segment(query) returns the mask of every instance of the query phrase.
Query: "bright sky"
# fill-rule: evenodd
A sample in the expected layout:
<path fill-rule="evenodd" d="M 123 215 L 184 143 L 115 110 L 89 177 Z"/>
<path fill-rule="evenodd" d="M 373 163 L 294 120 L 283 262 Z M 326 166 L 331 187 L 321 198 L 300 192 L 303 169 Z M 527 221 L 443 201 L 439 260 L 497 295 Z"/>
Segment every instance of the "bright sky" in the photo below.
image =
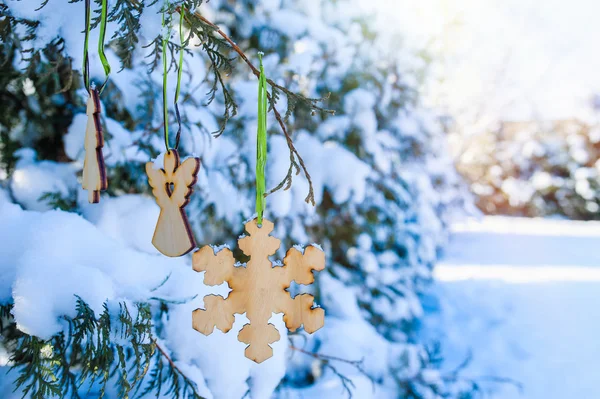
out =
<path fill-rule="evenodd" d="M 445 83 L 434 88 L 435 99 L 454 113 L 461 113 L 466 120 L 519 119 L 543 118 L 548 120 L 589 114 L 590 98 L 595 93 L 600 94 L 600 0 L 413 0 L 419 17 L 410 22 L 410 29 L 437 36 L 437 49 L 448 58 L 441 73 Z M 407 3 L 400 4 L 400 0 L 370 0 L 385 4 L 388 13 L 396 8 L 399 14 Z"/>

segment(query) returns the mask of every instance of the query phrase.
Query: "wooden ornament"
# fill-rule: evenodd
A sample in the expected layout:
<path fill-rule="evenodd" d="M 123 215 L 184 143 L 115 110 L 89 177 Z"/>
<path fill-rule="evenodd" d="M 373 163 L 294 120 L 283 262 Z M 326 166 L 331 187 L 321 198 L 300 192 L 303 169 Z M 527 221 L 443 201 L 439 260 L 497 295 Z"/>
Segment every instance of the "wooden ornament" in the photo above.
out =
<path fill-rule="evenodd" d="M 209 295 L 204 298 L 205 309 L 197 309 L 193 312 L 192 319 L 193 328 L 205 335 L 211 334 L 215 327 L 226 333 L 232 328 L 235 313 L 241 314 L 245 312 L 250 322 L 239 331 L 238 340 L 248 345 L 245 351 L 245 356 L 259 364 L 273 355 L 273 349 L 268 345 L 279 340 L 281 336 L 273 324 L 268 323 L 273 313 L 283 313 L 286 326 L 290 331 L 294 331 L 302 325 L 307 333 L 313 333 L 324 325 L 324 310 L 320 308 L 312 308 L 314 297 L 308 294 L 301 294 L 292 298 L 286 290 L 293 280 L 300 284 L 310 284 L 314 282 L 313 270 L 322 271 L 325 266 L 325 253 L 313 246 L 306 247 L 303 254 L 295 248 L 289 249 L 286 254 L 283 267 L 273 267 L 268 257 L 276 252 L 280 246 L 280 240 L 270 236 L 274 226 L 272 222 L 264 219 L 260 228 L 255 219 L 245 224 L 245 229 L 250 235 L 239 238 L 238 243 L 241 250 L 251 258 L 245 267 L 236 267 L 232 252 L 225 248 L 215 254 L 212 247 L 204 246 L 193 254 L 193 269 L 198 272 L 205 271 L 204 282 L 208 285 L 219 285 L 226 281 L 231 291 L 226 299 L 217 295 Z"/>
<path fill-rule="evenodd" d="M 184 208 L 188 203 L 197 179 L 197 175 L 200 167 L 200 158 L 190 157 L 180 164 L 180 159 L 176 150 L 172 149 L 164 155 L 164 169 L 155 169 L 153 162 L 147 162 L 146 169 L 149 184 L 153 189 L 153 193 L 160 208 L 160 212 L 152 242 L 155 247 L 166 256 L 175 257 L 182 256 L 195 248 L 195 241 Z"/>
<path fill-rule="evenodd" d="M 101 107 L 98 90 L 94 89 L 90 89 L 86 113 L 88 117 L 87 121 L 84 145 L 85 153 L 82 181 L 82 187 L 88 191 L 88 199 L 89 203 L 98 203 L 100 199 L 100 191 L 107 189 L 108 185 L 106 170 L 102 150 L 104 143 L 102 128 L 100 117 Z"/>

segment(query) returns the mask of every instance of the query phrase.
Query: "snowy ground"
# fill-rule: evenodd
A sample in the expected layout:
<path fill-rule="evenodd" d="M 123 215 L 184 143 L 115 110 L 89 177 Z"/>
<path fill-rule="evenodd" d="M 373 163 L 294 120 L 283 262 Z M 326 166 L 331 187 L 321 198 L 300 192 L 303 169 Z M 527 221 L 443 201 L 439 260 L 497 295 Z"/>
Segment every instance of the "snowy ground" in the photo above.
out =
<path fill-rule="evenodd" d="M 600 223 L 489 217 L 480 222 L 472 222 L 455 226 L 450 245 L 436 271 L 436 282 L 433 289 L 438 301 L 427 301 L 428 313 L 424 326 L 426 338 L 441 341 L 446 371 L 455 368 L 472 352 L 472 360 L 462 372 L 465 377 L 477 378 L 492 399 L 563 399 L 567 398 L 588 399 L 600 398 Z M 522 391 L 513 385 L 490 382 L 490 377 L 508 378 L 522 383 Z"/>

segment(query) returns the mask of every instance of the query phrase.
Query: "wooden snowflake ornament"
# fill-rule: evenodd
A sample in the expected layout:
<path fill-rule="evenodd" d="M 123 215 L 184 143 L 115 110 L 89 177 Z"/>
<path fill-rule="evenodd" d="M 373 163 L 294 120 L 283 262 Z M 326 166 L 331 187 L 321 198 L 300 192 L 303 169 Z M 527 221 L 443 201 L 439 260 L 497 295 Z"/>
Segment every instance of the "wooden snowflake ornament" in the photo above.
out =
<path fill-rule="evenodd" d="M 215 254 L 212 247 L 205 246 L 193 254 L 193 269 L 198 272 L 205 271 L 204 282 L 208 285 L 219 285 L 226 281 L 232 291 L 226 299 L 217 295 L 209 295 L 204 298 L 205 309 L 196 309 L 193 313 L 192 320 L 193 328 L 205 335 L 211 334 L 215 326 L 223 332 L 227 332 L 232 328 L 235 313 L 241 314 L 245 312 L 250 322 L 239 331 L 238 340 L 249 345 L 245 351 L 246 357 L 260 364 L 274 354 L 270 344 L 279 340 L 281 336 L 273 324 L 268 323 L 273 313 L 283 313 L 286 326 L 290 331 L 294 331 L 302 325 L 307 333 L 312 333 L 324 326 L 324 310 L 320 308 L 312 308 L 314 297 L 308 294 L 301 294 L 292 298 L 286 290 L 293 281 L 300 284 L 310 284 L 314 282 L 312 270 L 321 271 L 325 266 L 325 253 L 314 246 L 307 246 L 303 253 L 295 248 L 289 249 L 286 254 L 283 267 L 273 267 L 268 257 L 276 253 L 280 246 L 280 240 L 270 236 L 274 226 L 272 222 L 264 219 L 260 228 L 255 219 L 245 224 L 245 228 L 249 235 L 239 239 L 238 244 L 241 250 L 251 258 L 245 267 L 236 267 L 232 252 L 226 248 Z"/>
<path fill-rule="evenodd" d="M 90 89 L 86 113 L 88 117 L 87 121 L 84 145 L 85 153 L 82 181 L 82 187 L 88 191 L 88 201 L 91 203 L 98 203 L 100 199 L 100 191 L 107 189 L 108 184 L 106 170 L 102 150 L 104 143 L 102 128 L 100 117 L 101 108 L 98 91 L 95 89 Z"/>
<path fill-rule="evenodd" d="M 195 248 L 195 240 L 184 209 L 193 191 L 193 187 L 197 180 L 197 176 L 200 166 L 199 158 L 190 157 L 180 164 L 179 156 L 176 150 L 172 149 L 164 155 L 164 167 L 156 170 L 153 162 L 147 162 L 146 168 L 149 184 L 153 189 L 153 193 L 160 208 L 160 213 L 152 241 L 153 245 L 164 255 L 172 257 L 182 256 Z"/>

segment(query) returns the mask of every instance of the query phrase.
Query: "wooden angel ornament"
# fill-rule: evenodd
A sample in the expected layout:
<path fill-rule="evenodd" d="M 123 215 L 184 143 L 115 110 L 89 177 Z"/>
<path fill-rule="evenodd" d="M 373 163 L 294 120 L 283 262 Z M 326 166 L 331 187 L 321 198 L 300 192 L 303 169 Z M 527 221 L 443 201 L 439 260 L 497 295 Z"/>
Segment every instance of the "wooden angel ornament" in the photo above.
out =
<path fill-rule="evenodd" d="M 193 312 L 192 319 L 193 328 L 205 335 L 211 334 L 215 326 L 223 332 L 228 332 L 232 327 L 235 314 L 245 313 L 251 323 L 245 325 L 238 334 L 238 341 L 248 344 L 245 353 L 246 357 L 259 364 L 273 355 L 273 349 L 268 345 L 279 340 L 281 336 L 273 324 L 268 323 L 272 313 L 284 313 L 284 321 L 289 331 L 294 331 L 302 325 L 307 333 L 313 333 L 324 325 L 324 309 L 313 307 L 314 296 L 307 294 L 301 294 L 292 298 L 286 290 L 293 280 L 300 284 L 310 284 L 314 282 L 313 270 L 320 271 L 325 268 L 325 253 L 313 245 L 306 247 L 303 253 L 294 247 L 287 251 L 282 267 L 274 267 L 268 257 L 276 252 L 280 246 L 280 240 L 270 236 L 274 226 L 272 222 L 263 219 L 261 228 L 255 219 L 245 224 L 245 228 L 249 235 L 238 239 L 239 248 L 251 258 L 246 266 L 235 267 L 232 252 L 226 248 L 215 254 L 212 247 L 204 246 L 193 254 L 193 269 L 198 272 L 205 271 L 204 282 L 208 285 L 219 285 L 226 281 L 232 291 L 226 299 L 217 295 L 209 295 L 204 298 L 205 309 L 197 309 Z"/>
<path fill-rule="evenodd" d="M 100 117 L 101 107 L 98 91 L 94 88 L 89 90 L 89 97 L 87 103 L 87 109 L 86 113 L 88 117 L 87 121 L 84 145 L 85 153 L 82 181 L 82 187 L 88 191 L 88 201 L 91 203 L 98 203 L 100 199 L 100 191 L 107 189 L 108 184 L 106 170 L 102 150 L 104 143 L 102 128 Z"/>
<path fill-rule="evenodd" d="M 153 194 L 160 208 L 160 212 L 152 242 L 155 247 L 166 256 L 175 257 L 182 256 L 195 248 L 195 240 L 184 209 L 193 191 L 193 187 L 197 180 L 197 176 L 200 166 L 199 158 L 191 157 L 181 163 L 176 149 L 171 149 L 164 155 L 164 167 L 156 169 L 153 162 L 148 162 L 145 167 L 149 183 L 153 190 Z"/>

